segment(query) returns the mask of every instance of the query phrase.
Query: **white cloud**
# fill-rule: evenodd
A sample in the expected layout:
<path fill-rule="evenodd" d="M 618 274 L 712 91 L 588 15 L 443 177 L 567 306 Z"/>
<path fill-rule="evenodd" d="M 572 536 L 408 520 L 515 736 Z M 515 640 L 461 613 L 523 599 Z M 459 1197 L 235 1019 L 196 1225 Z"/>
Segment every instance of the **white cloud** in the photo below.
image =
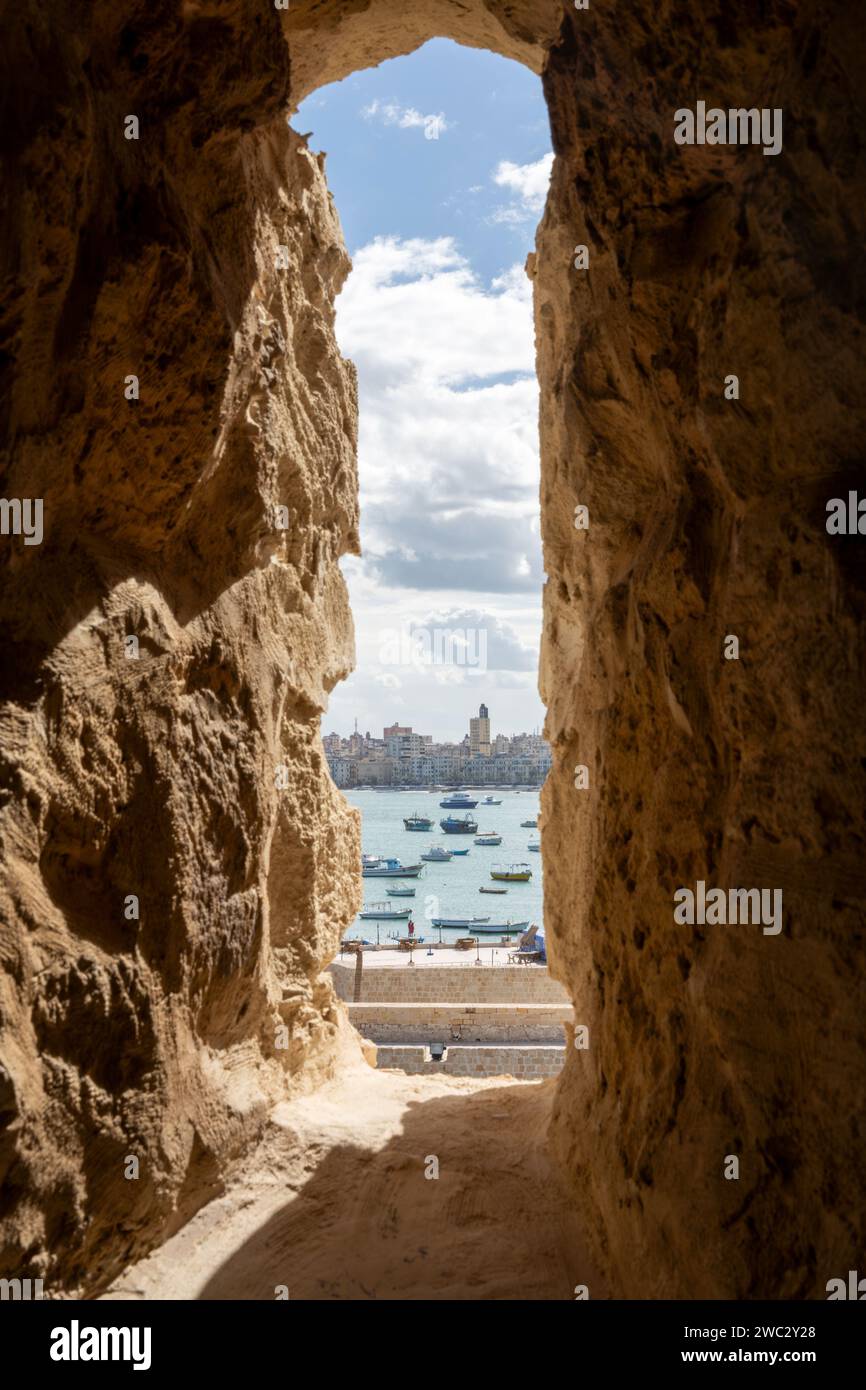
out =
<path fill-rule="evenodd" d="M 519 165 L 509 161 L 501 161 L 494 172 L 493 181 L 497 186 L 505 188 L 518 196 L 509 204 L 498 207 L 492 212 L 490 220 L 496 223 L 521 225 L 537 217 L 542 212 L 549 185 L 554 155 L 550 152 L 534 163 Z"/>
<path fill-rule="evenodd" d="M 443 112 L 424 114 L 411 107 L 403 107 L 394 102 L 384 103 L 377 98 L 367 106 L 362 108 L 361 114 L 366 120 L 378 119 L 384 124 L 406 129 L 417 128 L 423 129 L 426 139 L 437 140 L 439 135 L 452 128 L 454 123 L 447 121 Z"/>
<path fill-rule="evenodd" d="M 446 731 L 464 702 L 436 696 L 463 687 L 467 712 L 500 684 L 517 729 L 540 721 L 535 683 L 543 581 L 539 532 L 538 398 L 530 285 L 521 265 L 514 265 L 487 286 L 475 275 L 453 238 L 381 238 L 361 248 L 337 305 L 337 334 L 342 352 L 358 365 L 360 402 L 359 451 L 363 558 L 343 560 L 355 618 L 358 671 L 332 698 L 336 717 L 358 714 L 363 726 L 387 723 L 398 698 L 424 729 Z M 487 634 L 487 672 L 456 664 L 422 672 L 399 666 L 400 692 L 381 680 L 382 630 L 430 624 L 434 604 L 443 626 L 483 628 Z"/>

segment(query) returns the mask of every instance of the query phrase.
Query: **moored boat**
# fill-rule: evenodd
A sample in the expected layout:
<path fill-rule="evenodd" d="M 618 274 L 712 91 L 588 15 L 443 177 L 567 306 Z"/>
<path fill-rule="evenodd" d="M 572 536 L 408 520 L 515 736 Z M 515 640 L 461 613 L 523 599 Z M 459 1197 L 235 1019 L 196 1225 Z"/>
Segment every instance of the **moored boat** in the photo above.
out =
<path fill-rule="evenodd" d="M 475 837 L 474 844 L 482 846 L 499 846 L 502 842 L 502 836 L 495 832 L 482 833 Z"/>
<path fill-rule="evenodd" d="M 463 856 L 468 855 L 469 851 L 469 847 L 460 849 L 454 848 L 450 851 L 453 856 Z"/>
<path fill-rule="evenodd" d="M 494 887 L 488 886 L 481 886 L 478 891 L 483 894 L 494 894 L 498 895 L 507 894 L 508 890 L 507 888 Z"/>
<path fill-rule="evenodd" d="M 534 852 L 540 852 L 541 846 L 539 841 L 532 841 L 527 846 L 527 850 Z"/>
<path fill-rule="evenodd" d="M 362 877 L 367 878 L 392 877 L 396 878 L 407 877 L 418 877 L 423 867 L 421 863 L 405 865 L 397 858 L 376 856 L 364 856 L 362 860 Z"/>
<path fill-rule="evenodd" d="M 384 921 L 395 920 L 406 920 L 410 915 L 410 909 L 401 909 L 390 903 L 374 903 L 368 908 L 363 909 L 360 914 L 361 918 L 367 920 L 380 920 Z"/>
<path fill-rule="evenodd" d="M 440 827 L 447 834 L 475 834 L 478 829 L 477 822 L 468 814 L 462 817 L 450 816 L 440 820 Z"/>
<path fill-rule="evenodd" d="M 414 812 L 412 815 L 403 819 L 404 828 L 408 831 L 422 832 L 426 832 L 431 830 L 433 826 L 433 820 L 425 817 Z"/>
<path fill-rule="evenodd" d="M 421 859 L 427 862 L 449 862 L 452 857 L 452 852 L 440 846 L 432 846 L 427 852 L 421 855 Z"/>
<path fill-rule="evenodd" d="M 516 934 L 526 930 L 529 925 L 529 921 L 514 922 L 508 921 L 504 923 L 497 923 L 477 924 L 472 928 L 473 932 L 480 934 Z"/>
<path fill-rule="evenodd" d="M 509 865 L 494 865 L 490 872 L 491 879 L 508 882 L 525 882 L 530 880 L 532 876 L 532 871 L 528 864 L 522 863 L 517 863 Z"/>
<path fill-rule="evenodd" d="M 396 883 L 392 886 L 388 887 L 386 891 L 389 896 L 410 897 L 414 897 L 416 892 L 415 887 L 398 883 Z"/>
<path fill-rule="evenodd" d="M 481 805 L 484 806 L 497 806 L 502 804 L 502 800 L 489 795 L 482 800 Z"/>
<path fill-rule="evenodd" d="M 467 918 L 435 918 L 431 919 L 431 923 L 434 927 L 453 928 L 474 928 L 489 923 L 489 917 L 469 917 Z"/>
<path fill-rule="evenodd" d="M 537 819 L 528 819 L 520 823 L 521 828 L 537 829 Z"/>
<path fill-rule="evenodd" d="M 478 803 L 476 799 L 472 799 L 467 792 L 457 791 L 448 796 L 440 802 L 440 807 L 444 809 L 455 809 L 470 810 L 475 808 Z"/>

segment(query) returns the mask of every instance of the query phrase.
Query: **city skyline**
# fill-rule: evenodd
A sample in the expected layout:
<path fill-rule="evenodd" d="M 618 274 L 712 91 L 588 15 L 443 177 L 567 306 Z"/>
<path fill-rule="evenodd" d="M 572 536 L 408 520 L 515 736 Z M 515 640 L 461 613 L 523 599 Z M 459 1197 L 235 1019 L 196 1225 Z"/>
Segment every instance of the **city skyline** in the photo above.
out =
<path fill-rule="evenodd" d="M 383 726 L 381 739 L 368 730 L 355 729 L 347 737 L 334 732 L 323 735 L 322 741 L 332 778 L 338 787 L 366 785 L 430 785 L 476 782 L 498 785 L 542 783 L 551 767 L 551 751 L 543 735 L 537 732 L 513 734 L 494 732 L 489 707 L 482 701 L 476 715 L 470 715 L 465 735 L 458 740 L 436 740 L 433 735 L 399 723 Z"/>

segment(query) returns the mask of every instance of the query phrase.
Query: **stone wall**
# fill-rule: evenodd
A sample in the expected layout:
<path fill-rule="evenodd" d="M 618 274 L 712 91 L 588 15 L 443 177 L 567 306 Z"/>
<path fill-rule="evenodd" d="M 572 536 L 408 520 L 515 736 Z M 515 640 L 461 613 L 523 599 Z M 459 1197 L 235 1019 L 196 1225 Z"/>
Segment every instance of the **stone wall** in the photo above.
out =
<path fill-rule="evenodd" d="M 363 1003 L 348 1005 L 349 1020 L 362 1036 L 379 1044 L 400 1043 L 461 1041 L 465 1043 L 490 1042 L 519 1044 L 532 1042 L 562 1044 L 564 1026 L 573 1022 L 571 1005 L 455 1004 Z"/>
<path fill-rule="evenodd" d="M 536 1081 L 556 1076 L 560 1073 L 565 1059 L 565 1047 L 550 1045 L 539 1045 L 523 1047 L 495 1046 L 470 1046 L 450 1045 L 442 1062 L 430 1059 L 428 1048 L 418 1045 L 385 1045 L 377 1047 L 377 1069 L 395 1069 L 413 1075 L 444 1074 L 475 1077 L 511 1076 L 517 1080 Z"/>
<path fill-rule="evenodd" d="M 447 1001 L 494 1004 L 505 1003 L 569 1003 L 567 990 L 542 967 L 534 965 L 473 967 L 435 966 L 375 966 L 375 958 L 365 953 L 362 977 L 362 1003 L 380 1002 Z M 328 969 L 339 998 L 350 1002 L 353 998 L 355 968 L 337 960 Z"/>

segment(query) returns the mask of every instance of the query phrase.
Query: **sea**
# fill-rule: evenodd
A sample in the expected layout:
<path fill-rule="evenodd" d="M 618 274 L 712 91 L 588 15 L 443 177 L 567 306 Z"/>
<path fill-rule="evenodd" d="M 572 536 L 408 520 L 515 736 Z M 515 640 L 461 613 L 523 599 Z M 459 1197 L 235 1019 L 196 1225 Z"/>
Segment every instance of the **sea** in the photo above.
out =
<path fill-rule="evenodd" d="M 473 835 L 448 835 L 438 826 L 441 818 L 465 813 L 439 807 L 449 794 L 441 790 L 384 791 L 344 789 L 343 796 L 362 813 L 362 852 L 397 858 L 406 864 L 419 862 L 420 855 L 436 844 L 451 849 L 468 849 L 468 853 L 444 863 L 424 863 L 420 877 L 398 881 L 415 887 L 414 898 L 389 897 L 387 891 L 394 879 L 363 879 L 365 909 L 386 901 L 411 912 L 417 940 L 449 942 L 471 934 L 471 928 L 440 928 L 431 926 L 431 918 L 488 916 L 491 924 L 524 921 L 542 926 L 542 855 L 526 848 L 540 837 L 537 829 L 521 828 L 520 821 L 539 819 L 539 792 L 504 788 L 479 791 L 463 788 L 480 803 L 471 814 L 478 824 L 478 833 L 493 832 L 503 835 L 500 847 L 476 846 Z M 387 921 L 362 920 L 359 915 L 344 936 L 383 944 L 407 935 L 407 920 Z M 528 883 L 495 884 L 489 874 L 493 864 L 528 863 L 533 875 Z M 431 832 L 406 831 L 402 819 L 416 813 L 434 821 Z M 507 887 L 505 895 L 480 894 L 480 886 Z M 501 805 L 484 807 L 480 804 L 486 794 L 501 798 Z M 499 935 L 479 938 L 498 945 Z"/>

